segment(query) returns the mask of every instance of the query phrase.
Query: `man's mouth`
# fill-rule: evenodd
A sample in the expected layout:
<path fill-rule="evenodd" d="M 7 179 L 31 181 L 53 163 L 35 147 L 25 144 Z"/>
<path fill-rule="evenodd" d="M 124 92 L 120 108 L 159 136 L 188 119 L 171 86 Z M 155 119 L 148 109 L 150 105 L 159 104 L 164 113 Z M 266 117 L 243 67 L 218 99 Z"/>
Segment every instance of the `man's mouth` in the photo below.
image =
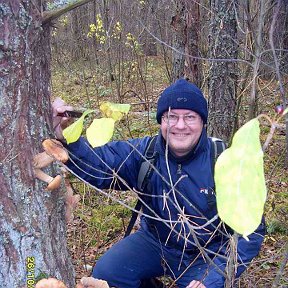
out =
<path fill-rule="evenodd" d="M 189 133 L 172 133 L 174 132 L 170 133 L 175 137 L 180 138 L 189 136 Z"/>

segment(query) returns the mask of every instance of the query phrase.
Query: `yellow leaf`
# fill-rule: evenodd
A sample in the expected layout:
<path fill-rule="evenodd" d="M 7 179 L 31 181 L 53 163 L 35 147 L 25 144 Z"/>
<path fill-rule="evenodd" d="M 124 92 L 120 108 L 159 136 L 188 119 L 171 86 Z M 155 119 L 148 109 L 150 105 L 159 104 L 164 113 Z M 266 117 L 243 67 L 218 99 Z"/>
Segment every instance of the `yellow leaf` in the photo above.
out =
<path fill-rule="evenodd" d="M 266 199 L 266 188 L 264 176 L 263 153 L 259 137 L 260 131 L 258 118 L 249 121 L 236 132 L 233 138 L 231 147 L 225 150 L 219 157 L 215 166 L 216 199 L 219 216 L 224 222 L 237 232 L 245 237 L 254 232 L 260 224 L 264 210 L 264 206 Z"/>
<path fill-rule="evenodd" d="M 101 118 L 99 119 L 95 119 L 92 123 L 87 129 L 86 131 L 87 139 L 90 144 L 93 148 L 101 146 L 109 142 L 113 135 L 114 130 L 114 126 L 115 120 L 111 118 Z"/>
<path fill-rule="evenodd" d="M 108 117 L 112 118 L 116 121 L 118 121 L 122 119 L 123 115 L 128 113 L 130 109 L 130 104 L 118 104 L 109 102 L 105 102 L 100 105 L 100 109 L 106 117 Z"/>
<path fill-rule="evenodd" d="M 110 117 L 116 121 L 118 121 L 122 119 L 123 115 L 124 114 L 118 111 L 112 111 L 112 114 L 111 112 Z"/>
<path fill-rule="evenodd" d="M 69 144 L 75 142 L 79 139 L 82 133 L 83 129 L 83 125 L 85 116 L 95 111 L 90 109 L 88 110 L 86 110 L 80 118 L 69 126 L 63 130 L 63 135 L 68 145 Z"/>

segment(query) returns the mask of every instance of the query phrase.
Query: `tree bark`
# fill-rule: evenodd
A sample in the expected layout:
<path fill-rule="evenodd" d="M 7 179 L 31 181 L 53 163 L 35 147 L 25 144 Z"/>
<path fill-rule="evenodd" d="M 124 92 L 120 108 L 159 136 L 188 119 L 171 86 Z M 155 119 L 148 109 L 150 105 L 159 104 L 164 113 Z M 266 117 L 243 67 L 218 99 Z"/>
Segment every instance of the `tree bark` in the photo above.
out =
<path fill-rule="evenodd" d="M 185 5 L 182 0 L 178 0 L 180 1 L 176 1 L 176 14 L 172 17 L 172 21 L 171 24 L 174 32 L 173 41 L 173 47 L 178 50 L 177 51 L 173 51 L 172 54 L 172 71 L 171 75 L 172 81 L 173 82 L 178 79 L 184 77 L 184 72 L 185 56 L 184 58 L 185 50 L 185 46 L 187 42 L 187 40 L 185 30 L 185 15 L 184 17 L 185 11 Z"/>
<path fill-rule="evenodd" d="M 150 0 L 145 2 L 148 3 L 144 6 L 143 6 L 141 10 L 142 20 L 148 28 L 148 29 L 153 35 L 157 35 L 157 24 L 155 16 L 155 14 L 157 7 L 158 3 L 157 2 L 153 0 L 153 1 Z M 143 45 L 143 50 L 145 55 L 148 56 L 157 56 L 157 49 L 156 40 L 146 31 L 143 32 L 145 33 L 141 33 L 140 37 L 140 41 Z"/>
<path fill-rule="evenodd" d="M 173 47 L 178 50 L 173 52 L 172 77 L 173 81 L 179 78 L 183 77 L 188 78 L 192 82 L 201 88 L 202 80 L 200 60 L 196 58 L 200 56 L 200 37 L 199 33 L 200 19 L 200 14 L 199 3 L 194 1 L 186 0 L 176 0 L 176 14 L 177 15 L 173 16 L 171 25 L 172 25 L 174 32 L 174 42 Z"/>
<path fill-rule="evenodd" d="M 199 59 L 197 57 L 201 57 L 200 48 L 201 39 L 200 34 L 200 29 L 201 25 L 200 20 L 200 10 L 199 3 L 196 1 L 185 0 L 186 6 L 186 13 L 185 17 L 186 21 L 186 25 L 187 43 L 185 47 L 185 55 L 186 53 L 185 59 L 184 74 L 188 79 L 199 87 L 201 87 L 202 83 L 202 66 Z"/>
<path fill-rule="evenodd" d="M 42 139 L 52 136 L 49 82 L 50 83 L 50 30 L 48 26 L 42 26 L 41 5 L 42 1 L 18 0 L 8 0 L 0 4 L 0 80 L 0 171 L 0 253 L 1 257 L 0 270 L 0 279 L 1 287 L 34 287 L 33 282 L 38 275 L 43 274 L 61 279 L 71 288 L 74 284 L 74 270 L 67 250 L 66 239 L 66 227 L 64 214 L 63 191 L 48 192 L 44 190 L 45 184 L 35 179 L 33 174 L 32 159 L 35 154 L 42 151 L 41 146 Z M 56 171 L 55 167 L 51 167 L 46 171 L 52 176 Z"/>
<path fill-rule="evenodd" d="M 218 137 L 228 142 L 233 133 L 235 122 L 237 75 L 237 66 L 233 60 L 236 59 L 238 54 L 236 21 L 235 16 L 235 10 L 234 5 L 237 6 L 237 1 L 225 0 L 214 0 L 210 2 L 211 4 L 211 20 L 209 36 L 209 42 L 210 58 L 217 60 L 210 62 L 208 90 L 209 89 L 209 115 L 208 132 L 212 136 Z M 230 60 L 232 61 L 221 61 L 220 59 Z"/>

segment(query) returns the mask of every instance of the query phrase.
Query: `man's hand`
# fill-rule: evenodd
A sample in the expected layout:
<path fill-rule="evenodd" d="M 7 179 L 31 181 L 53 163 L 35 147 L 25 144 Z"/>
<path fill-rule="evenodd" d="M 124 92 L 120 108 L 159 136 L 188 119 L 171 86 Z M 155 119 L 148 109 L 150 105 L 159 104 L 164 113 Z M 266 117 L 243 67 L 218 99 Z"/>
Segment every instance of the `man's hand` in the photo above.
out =
<path fill-rule="evenodd" d="M 193 281 L 189 283 L 189 285 L 185 288 L 206 288 L 205 285 L 201 284 L 201 282 L 194 280 Z"/>
<path fill-rule="evenodd" d="M 58 113 L 63 113 L 66 111 L 73 111 L 73 107 L 66 104 L 61 98 L 57 97 L 52 104 L 53 120 L 53 127 L 56 138 L 60 140 L 64 140 L 63 134 L 63 130 L 68 126 L 71 124 L 71 118 L 67 117 L 58 116 Z"/>

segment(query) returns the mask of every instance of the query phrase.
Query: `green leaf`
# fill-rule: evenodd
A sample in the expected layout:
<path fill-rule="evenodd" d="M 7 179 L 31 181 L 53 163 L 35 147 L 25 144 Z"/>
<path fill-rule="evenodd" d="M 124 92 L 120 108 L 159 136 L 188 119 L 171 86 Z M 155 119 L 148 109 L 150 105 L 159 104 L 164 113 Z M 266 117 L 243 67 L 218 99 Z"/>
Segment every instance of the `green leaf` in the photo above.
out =
<path fill-rule="evenodd" d="M 225 150 L 219 157 L 216 163 L 215 168 L 216 198 L 219 217 L 228 225 L 237 232 L 245 237 L 254 232 L 259 225 L 264 211 L 264 206 L 266 199 L 266 188 L 264 175 L 263 158 L 263 153 L 259 137 L 260 133 L 259 122 L 256 118 L 251 120 L 239 129 L 234 136 L 231 147 Z"/>
<path fill-rule="evenodd" d="M 113 136 L 115 119 L 109 118 L 101 118 L 99 119 L 95 119 L 92 123 L 87 129 L 86 131 L 87 139 L 90 144 L 93 148 L 101 146 L 105 144 L 110 141 L 111 137 Z"/>
<path fill-rule="evenodd" d="M 116 121 L 117 121 L 121 120 L 123 116 L 129 112 L 131 105 L 129 104 L 118 104 L 109 102 L 105 102 L 100 105 L 100 109 L 106 117 L 111 118 L 112 118 Z"/>
<path fill-rule="evenodd" d="M 79 139 L 82 133 L 83 129 L 84 118 L 89 114 L 95 111 L 90 109 L 88 110 L 86 110 L 80 118 L 69 126 L 63 130 L 63 135 L 68 145 L 69 144 L 75 142 Z"/>
<path fill-rule="evenodd" d="M 288 107 L 283 111 L 282 115 L 284 115 L 288 113 Z"/>

